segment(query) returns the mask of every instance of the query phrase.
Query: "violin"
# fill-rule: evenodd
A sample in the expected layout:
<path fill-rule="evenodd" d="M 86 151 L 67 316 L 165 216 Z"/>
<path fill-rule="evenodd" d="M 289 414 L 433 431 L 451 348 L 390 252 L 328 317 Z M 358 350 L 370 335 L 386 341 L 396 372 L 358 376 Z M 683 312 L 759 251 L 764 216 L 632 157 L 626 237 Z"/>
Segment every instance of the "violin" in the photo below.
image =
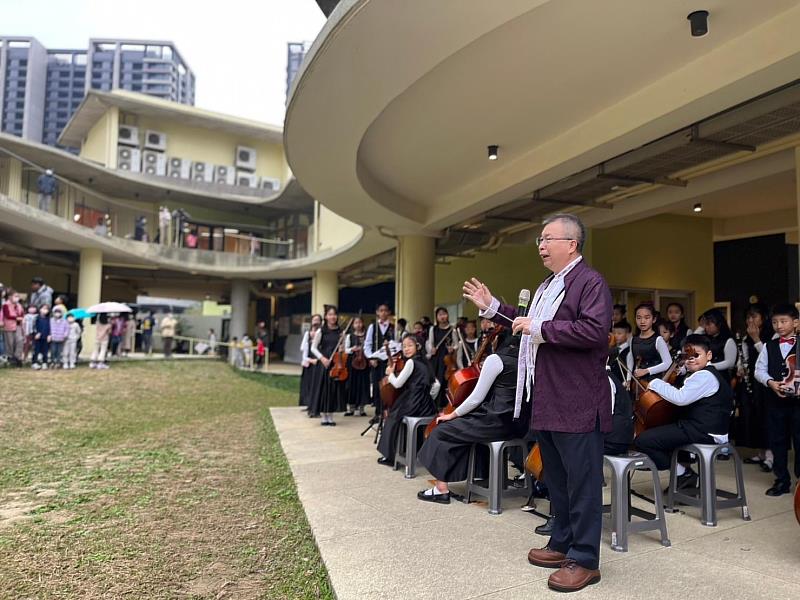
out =
<path fill-rule="evenodd" d="M 380 396 L 383 409 L 385 413 L 392 408 L 400 394 L 400 389 L 394 387 L 389 381 L 389 376 L 385 375 L 380 382 Z M 402 371 L 405 365 L 405 359 L 403 358 L 402 351 L 399 351 L 390 357 L 393 364 L 395 373 Z M 389 346 L 387 341 L 386 346 Z"/>
<path fill-rule="evenodd" d="M 347 353 L 342 349 L 342 344 L 352 323 L 352 318 L 341 335 L 334 351 L 329 358 L 330 362 L 329 372 L 329 376 L 336 381 L 343 382 L 347 380 L 349 376 L 347 365 Z"/>
<path fill-rule="evenodd" d="M 366 369 L 367 365 L 367 361 L 364 354 L 362 346 L 353 350 L 353 358 L 351 363 L 351 367 L 355 370 L 359 370 L 360 371 Z"/>
<path fill-rule="evenodd" d="M 498 325 L 488 333 L 484 337 L 478 350 L 471 360 L 470 365 L 453 373 L 447 383 L 446 397 L 448 402 L 439 417 L 451 413 L 466 400 L 476 386 L 480 373 L 482 361 L 491 344 L 504 327 Z M 424 436 L 426 440 L 437 425 L 437 419 L 434 419 L 425 429 Z"/>
<path fill-rule="evenodd" d="M 796 397 L 800 396 L 800 370 L 798 370 L 796 360 L 796 354 L 792 353 L 786 357 L 784 366 L 782 369 L 780 387 L 784 394 L 790 397 Z"/>

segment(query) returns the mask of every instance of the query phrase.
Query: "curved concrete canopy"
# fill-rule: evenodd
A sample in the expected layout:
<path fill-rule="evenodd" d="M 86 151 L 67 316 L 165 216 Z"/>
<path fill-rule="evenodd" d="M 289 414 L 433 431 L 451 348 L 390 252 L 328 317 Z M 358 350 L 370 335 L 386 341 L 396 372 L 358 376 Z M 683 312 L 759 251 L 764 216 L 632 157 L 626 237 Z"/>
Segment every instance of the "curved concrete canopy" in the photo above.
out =
<path fill-rule="evenodd" d="M 402 233 L 432 232 L 503 204 L 550 183 L 796 79 L 800 66 L 800 1 L 778 0 L 767 3 L 744 0 L 708 0 L 701 8 L 711 11 L 709 36 L 691 39 L 686 15 L 699 7 L 687 1 L 610 0 L 601 3 L 578 0 L 508 0 L 498 3 L 464 0 L 457 3 L 419 0 L 342 0 L 315 42 L 293 87 L 283 135 L 290 166 L 306 190 L 343 217 L 367 225 L 387 225 Z M 485 152 L 488 144 L 500 145 L 500 160 L 489 162 Z"/>
<path fill-rule="evenodd" d="M 88 247 L 102 250 L 106 259 L 121 261 L 130 265 L 155 266 L 160 268 L 228 279 L 274 279 L 311 277 L 316 270 L 336 270 L 384 251 L 395 244 L 375 232 L 360 231 L 355 237 L 338 247 L 301 258 L 288 260 L 257 258 L 229 253 L 179 248 L 173 248 L 116 237 L 106 238 L 97 235 L 90 229 L 0 195 L 0 240 L 15 236 L 21 237 L 23 243 L 39 250 L 79 251 Z"/>
<path fill-rule="evenodd" d="M 189 180 L 177 180 L 166 177 L 154 177 L 109 168 L 59 149 L 4 133 L 0 133 L 0 156 L 4 149 L 41 168 L 52 168 L 59 175 L 88 187 L 93 191 L 115 198 L 146 199 L 152 202 L 181 202 L 214 208 L 220 208 L 220 201 L 256 208 L 266 207 L 278 210 L 309 210 L 313 205 L 313 199 L 307 195 L 292 177 L 278 192 L 270 193 L 260 190 L 212 184 L 199 183 Z"/>

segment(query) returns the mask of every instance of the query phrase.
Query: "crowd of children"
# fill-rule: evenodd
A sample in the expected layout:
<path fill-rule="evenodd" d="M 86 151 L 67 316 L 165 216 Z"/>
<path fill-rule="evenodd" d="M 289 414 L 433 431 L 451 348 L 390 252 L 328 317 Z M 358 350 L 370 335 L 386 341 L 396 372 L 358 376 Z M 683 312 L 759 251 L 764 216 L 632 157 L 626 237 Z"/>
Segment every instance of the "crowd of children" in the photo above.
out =
<path fill-rule="evenodd" d="M 743 461 L 775 474 L 775 482 L 766 492 L 770 497 L 790 493 L 791 481 L 788 462 L 789 450 L 794 447 L 794 476 L 800 478 L 800 374 L 794 367 L 797 350 L 798 309 L 793 304 L 777 304 L 770 310 L 758 303 L 751 304 L 746 311 L 744 332 L 734 334 L 721 310 L 714 308 L 700 314 L 697 328 L 692 331 L 685 322 L 683 306 L 672 302 L 666 309 L 666 318 L 662 317 L 652 303 L 642 303 L 634 309 L 635 328 L 626 320 L 626 306 L 615 304 L 608 367 L 633 393 L 648 387 L 678 407 L 678 420 L 673 424 L 647 431 L 637 437 L 635 446 L 652 457 L 659 468 L 667 468 L 671 450 L 686 443 L 734 443 L 739 447 L 751 448 L 756 452 Z M 697 476 L 690 468 L 678 465 L 679 485 L 695 485 Z M 683 364 L 673 385 L 660 379 L 674 363 Z"/>

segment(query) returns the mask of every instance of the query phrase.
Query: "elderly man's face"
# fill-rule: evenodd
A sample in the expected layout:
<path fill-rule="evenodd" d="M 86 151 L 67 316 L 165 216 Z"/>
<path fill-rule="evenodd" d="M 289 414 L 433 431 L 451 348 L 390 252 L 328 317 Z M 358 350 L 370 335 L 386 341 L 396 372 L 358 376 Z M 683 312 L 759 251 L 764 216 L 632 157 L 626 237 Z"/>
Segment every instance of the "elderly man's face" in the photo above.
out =
<path fill-rule="evenodd" d="M 574 234 L 568 224 L 562 221 L 555 221 L 548 224 L 544 227 L 540 236 L 539 252 L 544 266 L 556 274 L 563 269 L 575 256 L 575 251 L 577 247 L 577 242 L 574 238 Z"/>

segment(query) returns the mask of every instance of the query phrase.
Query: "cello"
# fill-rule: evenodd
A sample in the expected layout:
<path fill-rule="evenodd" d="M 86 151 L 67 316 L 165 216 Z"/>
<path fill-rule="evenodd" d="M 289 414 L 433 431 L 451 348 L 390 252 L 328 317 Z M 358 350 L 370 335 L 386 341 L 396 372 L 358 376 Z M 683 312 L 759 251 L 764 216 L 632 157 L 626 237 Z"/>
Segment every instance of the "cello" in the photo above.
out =
<path fill-rule="evenodd" d="M 477 352 L 472 358 L 470 365 L 462 369 L 455 371 L 448 381 L 446 395 L 448 402 L 441 414 L 444 415 L 452 413 L 457 407 L 461 405 L 472 392 L 476 386 L 480 373 L 482 361 L 490 345 L 504 327 L 498 325 L 485 336 Z M 437 419 L 434 419 L 425 429 L 424 436 L 426 440 L 437 425 Z"/>
<path fill-rule="evenodd" d="M 634 435 L 638 436 L 645 430 L 674 422 L 676 419 L 677 407 L 649 388 L 646 383 L 642 383 L 638 378 L 633 377 L 633 381 L 638 386 L 633 408 L 634 416 Z M 678 354 L 662 379 L 671 384 L 677 376 L 677 370 L 684 356 L 683 352 Z"/>

